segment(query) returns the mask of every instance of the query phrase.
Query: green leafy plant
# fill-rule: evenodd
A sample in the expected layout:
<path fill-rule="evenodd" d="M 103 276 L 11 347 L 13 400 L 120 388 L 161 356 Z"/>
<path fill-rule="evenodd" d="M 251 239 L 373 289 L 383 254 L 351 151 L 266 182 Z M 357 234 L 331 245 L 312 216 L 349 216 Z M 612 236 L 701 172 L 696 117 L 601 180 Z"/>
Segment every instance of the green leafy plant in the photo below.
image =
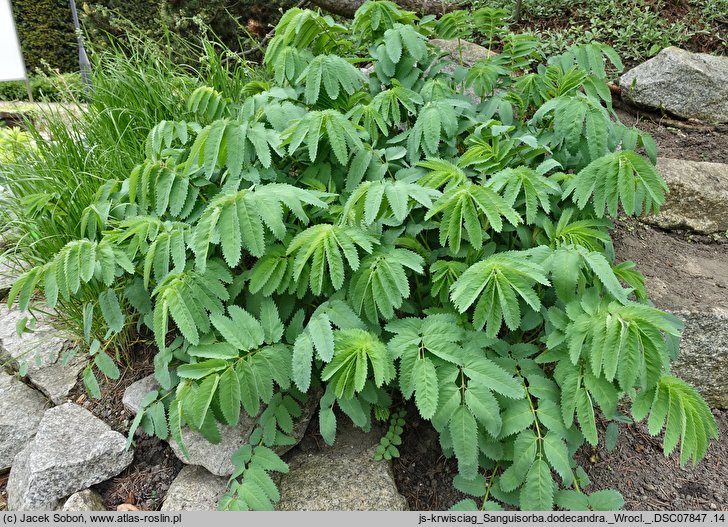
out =
<path fill-rule="evenodd" d="M 395 457 L 405 418 L 393 404 L 394 394 L 410 401 L 440 434 L 441 449 L 459 463 L 454 486 L 478 499 L 459 502 L 457 509 L 498 509 L 504 504 L 525 509 L 612 509 L 624 503 L 616 491 L 587 492 L 588 480 L 573 455 L 582 444 L 598 445 L 598 421 L 625 422 L 647 418 L 651 434 L 665 430 L 665 454 L 679 448 L 681 462 L 701 460 L 716 429 L 711 413 L 696 391 L 670 374 L 669 361 L 676 353 L 680 322 L 647 302 L 642 275 L 629 264 L 614 265 L 608 228 L 620 207 L 629 215 L 658 210 L 667 186 L 654 167 L 654 143 L 645 135 L 618 122 L 605 83 L 604 61 L 621 64 L 610 47 L 584 45 L 544 62 L 534 39 L 513 37 L 492 26 L 503 52 L 455 75 L 441 73 L 447 61 L 426 42 L 433 25 L 387 2 L 366 2 L 349 28 L 315 12 L 293 8 L 282 17 L 264 58 L 274 81 L 249 84 L 237 98 L 203 86 L 191 95 L 186 119 L 160 122 L 148 135 L 144 161 L 123 181 L 106 183 L 93 206 L 110 212 L 104 221 L 19 278 L 8 298 L 27 308 L 36 289 L 44 290 L 48 304 L 93 285 L 103 292 L 87 304 L 101 312 L 102 335 L 131 324 L 152 335 L 156 344 L 155 374 L 161 388 L 149 395 L 132 426 L 182 443 L 181 427 L 196 429 L 213 443 L 220 440 L 219 425 L 235 425 L 242 412 L 258 418 L 258 429 L 233 458 L 237 468 L 221 509 L 271 509 L 280 496 L 268 472 L 288 470 L 274 449 L 292 442 L 293 422 L 307 396 L 318 399 L 320 433 L 332 444 L 342 414 L 367 431 L 375 418 L 393 417 L 378 456 Z"/>
<path fill-rule="evenodd" d="M 610 44 L 628 64 L 633 65 L 644 61 L 657 54 L 661 49 L 671 46 L 677 46 L 697 52 L 706 52 L 725 55 L 728 51 L 728 43 L 724 26 L 727 9 L 725 0 L 691 0 L 677 4 L 660 0 L 640 0 L 636 1 L 616 0 L 582 0 L 578 2 L 563 0 L 524 0 L 521 19 L 516 21 L 521 31 L 530 31 L 541 39 L 544 51 L 549 55 L 564 52 L 569 46 L 599 42 Z M 505 5 L 500 0 L 472 0 L 468 5 L 475 10 L 485 7 L 501 8 Z M 514 3 L 508 3 L 505 7 L 514 12 Z"/>

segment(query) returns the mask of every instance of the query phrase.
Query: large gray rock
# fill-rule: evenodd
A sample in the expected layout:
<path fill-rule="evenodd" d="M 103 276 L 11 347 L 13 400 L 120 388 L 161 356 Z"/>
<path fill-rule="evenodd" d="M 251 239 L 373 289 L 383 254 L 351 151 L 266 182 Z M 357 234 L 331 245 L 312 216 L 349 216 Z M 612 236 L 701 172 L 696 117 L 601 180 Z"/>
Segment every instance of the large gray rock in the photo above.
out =
<path fill-rule="evenodd" d="M 182 431 L 182 437 L 189 454 L 189 458 L 185 457 L 176 441 L 170 438 L 169 443 L 176 456 L 185 463 L 202 466 L 214 475 L 221 476 L 230 476 L 236 468 L 231 461 L 232 456 L 242 445 L 246 444 L 257 423 L 257 418 L 251 418 L 242 411 L 238 426 L 218 426 L 223 439 L 217 444 L 212 444 L 200 434 L 186 427 Z M 292 435 L 296 442 L 300 441 L 306 430 L 318 403 L 318 398 L 310 396 L 307 403 L 302 409 L 302 414 L 295 423 Z M 278 446 L 274 450 L 281 456 L 295 445 Z"/>
<path fill-rule="evenodd" d="M 18 370 L 23 362 L 27 364 L 29 381 L 48 396 L 55 405 L 64 403 L 68 394 L 75 385 L 79 374 L 85 363 L 81 356 L 77 356 L 64 366 L 62 362 L 62 353 L 67 339 L 51 326 L 44 315 L 36 313 L 38 319 L 33 333 L 17 334 L 17 324 L 23 317 L 32 318 L 28 313 L 23 313 L 16 309 L 9 310 L 3 305 L 0 309 L 0 363 Z"/>
<path fill-rule="evenodd" d="M 0 370 L 0 472 L 10 467 L 16 454 L 22 450 L 35 434 L 48 404 L 47 400 L 40 393 Z"/>
<path fill-rule="evenodd" d="M 72 511 L 76 512 L 93 511 L 106 511 L 107 509 L 101 496 L 96 492 L 90 489 L 87 489 L 82 491 L 74 493 L 67 499 L 62 508 L 63 511 Z"/>
<path fill-rule="evenodd" d="M 160 385 L 152 374 L 133 383 L 126 388 L 123 395 L 122 402 L 125 408 L 131 413 L 136 414 L 139 410 L 142 401 L 147 394 L 152 391 L 160 388 Z"/>
<path fill-rule="evenodd" d="M 458 63 L 462 60 L 463 65 L 470 66 L 481 60 L 488 58 L 497 54 L 484 47 L 474 43 L 465 40 L 451 39 L 430 39 L 430 43 L 448 53 L 450 59 Z"/>
<path fill-rule="evenodd" d="M 728 229 L 728 164 L 689 161 L 680 159 L 658 158 L 656 166 L 667 182 L 670 192 L 659 214 L 647 217 L 646 221 L 665 229 L 688 229 L 701 233 L 725 233 Z"/>
<path fill-rule="evenodd" d="M 680 355 L 673 365 L 673 372 L 696 387 L 713 408 L 728 408 L 728 305 L 728 245 L 702 245 L 688 242 L 651 229 L 638 229 L 628 233 L 619 233 L 615 240 L 615 248 L 619 260 L 634 260 L 639 270 L 645 275 L 647 290 L 655 305 L 676 315 L 684 322 L 685 327 L 680 346 Z"/>
<path fill-rule="evenodd" d="M 61 498 L 106 480 L 118 474 L 130 464 L 134 453 L 126 448 L 124 435 L 111 430 L 109 426 L 83 408 L 70 402 L 46 411 L 34 439 L 15 457 L 7 484 L 8 510 L 53 510 Z"/>
<path fill-rule="evenodd" d="M 630 70 L 620 78 L 619 83 L 623 96 L 637 105 L 666 111 L 678 117 L 698 119 L 709 122 L 728 122 L 728 57 L 689 52 L 675 47 L 669 47 L 661 51 L 658 55 Z"/>
<path fill-rule="evenodd" d="M 283 511 L 301 511 L 305 510 L 326 511 L 390 510 L 395 511 L 408 510 L 406 500 L 399 493 L 395 484 L 391 462 L 374 460 L 373 456 L 380 437 L 378 433 L 366 433 L 356 428 L 347 420 L 343 419 L 334 445 L 314 452 L 298 451 L 288 460 L 289 472 L 281 477 L 280 488 L 281 499 L 276 508 Z"/>
<path fill-rule="evenodd" d="M 226 492 L 228 478 L 213 475 L 201 466 L 184 466 L 171 485 L 160 510 L 165 511 L 216 511 L 220 497 Z"/>

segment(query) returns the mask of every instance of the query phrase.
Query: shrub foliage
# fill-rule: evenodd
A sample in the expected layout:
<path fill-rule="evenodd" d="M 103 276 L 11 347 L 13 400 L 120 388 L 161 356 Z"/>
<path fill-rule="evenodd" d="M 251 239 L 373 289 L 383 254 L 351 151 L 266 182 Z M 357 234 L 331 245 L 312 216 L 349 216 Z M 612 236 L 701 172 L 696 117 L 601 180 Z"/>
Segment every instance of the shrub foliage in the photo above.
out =
<path fill-rule="evenodd" d="M 582 45 L 544 61 L 533 38 L 505 33 L 501 11 L 484 9 L 476 15 L 504 51 L 465 68 L 427 43 L 438 24 L 430 17 L 419 19 L 387 1 L 363 4 L 350 27 L 309 10 L 291 9 L 283 16 L 264 58 L 273 80 L 250 82 L 239 97 L 226 97 L 211 88 L 198 88 L 188 101 L 192 119 L 160 122 L 147 137 L 144 159 L 124 181 L 106 181 L 82 223 L 83 238 L 69 242 L 55 257 L 23 274 L 9 295 L 25 309 L 39 287 L 51 306 L 92 286 L 104 291 L 84 308 L 89 324 L 101 312 L 107 339 L 123 331 L 151 331 L 158 348 L 154 371 L 161 388 L 148 396 L 132 426 L 182 443 L 181 428 L 188 425 L 213 442 L 220 441 L 219 425 L 235 425 L 243 412 L 259 420 L 250 442 L 236 453 L 230 491 L 219 504 L 224 509 L 270 509 L 280 496 L 269 472 L 288 470 L 273 448 L 290 442 L 293 425 L 308 397 L 318 397 L 321 436 L 332 444 L 341 417 L 367 430 L 375 419 L 392 419 L 378 457 L 395 457 L 404 420 L 392 401 L 413 399 L 418 412 L 438 430 L 443 451 L 458 458 L 457 488 L 479 499 L 460 502 L 457 508 L 608 509 L 622 506 L 616 491 L 587 492 L 588 480 L 573 455 L 582 444 L 598 445 L 597 419 L 626 423 L 647 418 L 651 434 L 664 431 L 665 454 L 679 449 L 681 462 L 701 460 L 716 429 L 711 413 L 695 390 L 669 373 L 681 330 L 678 320 L 648 303 L 642 276 L 629 261 L 615 266 L 608 228 L 620 209 L 631 216 L 658 210 L 668 189 L 656 170 L 654 141 L 617 121 L 605 81 L 605 59 L 622 66 L 610 47 Z M 101 343 L 88 327 L 87 342 L 101 373 L 114 375 Z M 457 19 L 444 24 L 450 34 Z M 94 371 L 84 377 L 94 387 Z"/>
<path fill-rule="evenodd" d="M 68 2 L 53 0 L 13 0 L 12 7 L 27 69 L 30 74 L 37 68 L 44 70 L 44 64 L 48 64 L 51 68 L 66 72 L 78 70 L 77 51 L 70 6 Z"/>

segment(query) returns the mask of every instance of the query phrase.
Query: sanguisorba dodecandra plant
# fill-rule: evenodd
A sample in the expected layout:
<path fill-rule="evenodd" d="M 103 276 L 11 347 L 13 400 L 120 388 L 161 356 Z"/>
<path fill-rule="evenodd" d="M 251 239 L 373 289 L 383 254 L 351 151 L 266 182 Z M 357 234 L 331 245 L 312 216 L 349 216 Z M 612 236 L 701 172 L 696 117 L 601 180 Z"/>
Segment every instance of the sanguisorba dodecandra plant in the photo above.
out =
<path fill-rule="evenodd" d="M 436 25 L 430 17 L 420 20 L 389 2 L 366 2 L 349 28 L 310 10 L 292 9 L 282 17 L 264 58 L 274 80 L 250 83 L 239 99 L 227 99 L 209 87 L 196 90 L 188 103 L 195 121 L 161 121 L 148 136 L 145 160 L 123 181 L 107 182 L 95 207 L 110 211 L 92 235 L 71 242 L 52 259 L 24 274 L 8 298 L 26 308 L 34 290 L 41 288 L 50 306 L 94 282 L 105 290 L 88 309 L 101 311 L 110 335 L 131 321 L 151 329 L 156 341 L 155 376 L 161 387 L 146 398 L 132 426 L 181 443 L 183 425 L 199 431 L 212 442 L 220 441 L 219 425 L 236 425 L 242 412 L 259 419 L 249 443 L 235 454 L 230 490 L 220 503 L 222 509 L 270 509 L 280 496 L 268 472 L 288 470 L 273 448 L 290 442 L 294 422 L 307 396 L 320 397 L 319 426 L 326 443 L 333 443 L 341 414 L 366 430 L 375 418 L 393 417 L 390 438 L 401 431 L 402 413 L 390 410 L 395 392 L 410 400 L 439 433 L 443 451 L 458 458 L 457 488 L 480 499 L 459 502 L 458 509 L 497 509 L 503 504 L 528 509 L 614 509 L 624 502 L 616 491 L 587 492 L 588 478 L 573 456 L 583 442 L 598 445 L 597 412 L 608 422 L 648 421 L 649 432 L 663 434 L 666 455 L 679 448 L 681 462 L 701 460 L 716 429 L 710 410 L 694 389 L 670 373 L 670 360 L 676 356 L 680 322 L 648 303 L 642 276 L 630 262 L 614 265 L 609 229 L 620 208 L 630 216 L 658 210 L 668 188 L 654 167 L 655 147 L 650 137 L 617 122 L 605 80 L 605 61 L 622 66 L 610 48 L 594 44 L 571 49 L 542 63 L 533 37 L 501 33 L 501 22 L 489 23 L 502 51 L 467 68 L 449 61 L 427 41 Z M 380 457 L 396 456 L 396 446 L 385 444 Z M 478 20 L 502 16 L 500 11 L 483 10 Z M 92 341 L 89 351 L 99 354 L 100 342 Z M 121 299 L 133 312 L 120 310 Z"/>

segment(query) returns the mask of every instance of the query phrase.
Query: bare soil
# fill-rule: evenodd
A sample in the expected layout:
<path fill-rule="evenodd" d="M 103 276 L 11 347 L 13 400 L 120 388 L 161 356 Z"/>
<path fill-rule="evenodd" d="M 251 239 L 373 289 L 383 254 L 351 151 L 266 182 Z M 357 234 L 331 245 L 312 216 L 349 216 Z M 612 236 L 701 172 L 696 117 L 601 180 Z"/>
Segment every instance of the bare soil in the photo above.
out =
<path fill-rule="evenodd" d="M 728 306 L 728 239 L 725 235 L 701 236 L 685 232 L 667 232 L 651 228 L 633 219 L 622 219 L 616 223 L 616 228 L 612 234 L 618 261 L 631 260 L 636 262 L 638 269 L 645 275 L 647 289 L 651 299 L 661 308 L 691 308 L 703 305 Z"/>
<path fill-rule="evenodd" d="M 672 158 L 696 161 L 705 161 L 719 163 L 728 163 L 728 134 L 724 128 L 695 125 L 688 123 L 681 123 L 680 127 L 675 126 L 676 123 L 669 119 L 662 119 L 653 113 L 621 105 L 615 105 L 617 115 L 622 123 L 628 126 L 634 126 L 652 135 L 658 146 L 658 156 Z"/>
<path fill-rule="evenodd" d="M 618 443 L 614 451 L 608 452 L 604 447 L 604 423 L 600 425 L 600 446 L 594 451 L 587 445 L 577 453 L 577 460 L 584 468 L 592 482 L 586 490 L 590 492 L 610 488 L 620 491 L 625 499 L 625 509 L 632 510 L 723 510 L 728 508 L 728 421 L 728 412 L 713 410 L 719 431 L 719 439 L 712 442 L 705 458 L 696 466 L 689 464 L 681 468 L 678 453 L 665 457 L 662 450 L 662 437 L 650 437 L 645 423 L 621 426 Z"/>
<path fill-rule="evenodd" d="M 614 451 L 608 452 L 604 446 L 605 423 L 599 422 L 600 443 L 596 450 L 586 444 L 577 453 L 577 461 L 586 471 L 591 481 L 584 491 L 589 492 L 605 489 L 617 489 L 624 497 L 626 510 L 725 510 L 728 506 L 728 424 L 728 411 L 713 411 L 719 430 L 719 440 L 712 443 L 704 460 L 696 466 L 680 467 L 677 452 L 666 458 L 662 451 L 661 438 L 650 436 L 644 423 L 621 426 L 618 443 Z M 411 510 L 446 510 L 459 501 L 468 497 L 452 487 L 452 480 L 457 473 L 457 462 L 452 458 L 445 458 L 439 446 L 437 433 L 428 422 L 422 421 L 415 410 L 408 412 L 408 425 L 405 430 L 400 458 L 394 460 L 394 470 L 397 486 L 406 499 Z"/>

